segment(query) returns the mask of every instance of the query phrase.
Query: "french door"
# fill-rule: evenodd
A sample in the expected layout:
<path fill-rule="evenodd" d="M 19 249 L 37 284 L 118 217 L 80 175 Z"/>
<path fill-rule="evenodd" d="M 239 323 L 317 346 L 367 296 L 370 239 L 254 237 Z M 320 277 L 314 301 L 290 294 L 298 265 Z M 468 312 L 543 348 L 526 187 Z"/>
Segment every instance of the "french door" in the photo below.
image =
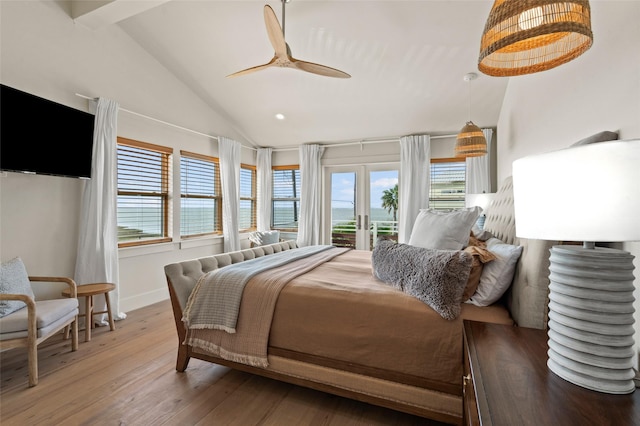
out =
<path fill-rule="evenodd" d="M 324 241 L 328 244 L 364 250 L 372 250 L 378 236 L 386 236 L 397 239 L 397 198 L 398 164 L 388 164 L 337 166 L 326 167 L 324 175 L 324 212 L 323 217 Z"/>

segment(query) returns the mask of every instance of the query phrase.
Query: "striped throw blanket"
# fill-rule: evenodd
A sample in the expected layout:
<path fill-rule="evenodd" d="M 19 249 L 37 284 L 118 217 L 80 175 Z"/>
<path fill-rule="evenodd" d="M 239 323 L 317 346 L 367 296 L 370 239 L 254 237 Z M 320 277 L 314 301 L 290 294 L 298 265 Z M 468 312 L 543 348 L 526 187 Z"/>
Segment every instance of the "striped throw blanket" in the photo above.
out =
<path fill-rule="evenodd" d="M 230 333 L 235 333 L 239 308 L 245 285 L 253 277 L 261 272 L 301 259 L 331 248 L 327 245 L 305 247 L 289 250 L 234 264 L 211 271 L 199 279 L 189 298 L 183 316 L 183 321 L 186 327 L 192 329 L 207 328 L 223 330 Z"/>
<path fill-rule="evenodd" d="M 261 270 L 255 273 L 246 272 L 250 276 L 246 281 L 239 279 L 244 290 L 241 295 L 241 303 L 238 308 L 237 323 L 233 334 L 220 327 L 213 327 L 202 322 L 205 317 L 194 312 L 210 311 L 210 307 L 202 307 L 208 303 L 201 296 L 209 291 L 204 291 L 204 286 L 209 287 L 209 279 L 201 279 L 192 293 L 183 317 L 187 330 L 187 336 L 184 343 L 192 346 L 194 350 L 232 361 L 262 367 L 268 367 L 267 355 L 268 339 L 273 315 L 278 296 L 281 290 L 288 282 L 343 253 L 349 249 L 326 246 L 320 246 L 324 249 L 310 250 L 301 250 L 307 255 L 295 256 L 283 256 L 285 263 L 276 258 L 275 267 L 257 268 L 250 266 L 249 270 Z M 274 258 L 276 254 L 257 259 Z M 234 264 L 243 265 L 254 260 Z M 230 265 L 219 270 L 221 271 L 235 265 Z M 199 293 L 194 296 L 197 288 Z"/>

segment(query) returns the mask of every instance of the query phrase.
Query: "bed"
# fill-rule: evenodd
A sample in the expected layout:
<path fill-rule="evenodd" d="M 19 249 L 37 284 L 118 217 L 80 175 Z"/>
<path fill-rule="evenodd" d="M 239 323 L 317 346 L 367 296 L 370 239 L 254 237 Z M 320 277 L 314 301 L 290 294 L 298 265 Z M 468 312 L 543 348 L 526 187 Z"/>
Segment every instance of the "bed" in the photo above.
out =
<path fill-rule="evenodd" d="M 294 254 L 308 248 L 297 248 L 294 241 L 283 242 L 166 265 L 165 269 L 179 341 L 176 369 L 180 372 L 186 371 L 190 357 L 200 359 L 287 382 L 452 424 L 462 424 L 462 320 L 469 319 L 545 329 L 547 320 L 548 274 L 549 249 L 554 242 L 516 239 L 511 179 L 507 178 L 487 211 L 484 229 L 506 245 L 521 247 L 508 288 L 498 301 L 487 306 L 477 306 L 471 303 L 458 303 L 454 314 L 438 309 L 431 299 L 421 300 L 399 288 L 376 278 L 376 252 L 331 248 L 313 248 L 303 256 Z M 212 296 L 203 289 L 221 285 L 204 285 L 210 279 L 222 279 L 224 271 L 228 281 L 236 279 L 244 282 L 241 304 L 225 294 L 225 304 L 238 306 L 232 317 L 217 318 L 214 309 L 194 312 L 196 303 L 209 306 L 201 300 Z M 233 275 L 235 270 L 255 268 L 253 275 L 241 279 Z M 278 265 L 267 270 L 254 266 L 272 260 Z M 274 260 L 289 257 L 287 262 Z M 241 268 L 236 265 L 249 260 Z"/>

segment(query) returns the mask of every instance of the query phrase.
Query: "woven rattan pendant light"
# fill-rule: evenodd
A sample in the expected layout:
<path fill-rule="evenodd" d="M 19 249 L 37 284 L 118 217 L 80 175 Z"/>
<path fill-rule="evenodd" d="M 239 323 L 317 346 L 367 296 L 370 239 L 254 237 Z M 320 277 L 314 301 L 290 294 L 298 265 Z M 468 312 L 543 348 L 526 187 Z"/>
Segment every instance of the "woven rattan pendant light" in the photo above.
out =
<path fill-rule="evenodd" d="M 515 76 L 548 70 L 576 58 L 591 47 L 593 40 L 591 28 L 590 6 L 588 0 L 495 0 L 482 35 L 478 68 L 481 72 L 493 76 Z"/>
<path fill-rule="evenodd" d="M 468 121 L 458 134 L 454 151 L 456 157 L 472 157 L 487 155 L 487 143 L 482 130 L 471 121 Z"/>
<path fill-rule="evenodd" d="M 470 88 L 469 89 L 469 119 L 457 136 L 455 147 L 454 149 L 455 157 L 472 157 L 487 155 L 487 144 L 486 139 L 481 129 L 470 120 L 471 103 Z M 477 74 L 473 73 L 468 73 L 463 78 L 465 82 L 469 85 L 471 81 L 477 78 Z"/>

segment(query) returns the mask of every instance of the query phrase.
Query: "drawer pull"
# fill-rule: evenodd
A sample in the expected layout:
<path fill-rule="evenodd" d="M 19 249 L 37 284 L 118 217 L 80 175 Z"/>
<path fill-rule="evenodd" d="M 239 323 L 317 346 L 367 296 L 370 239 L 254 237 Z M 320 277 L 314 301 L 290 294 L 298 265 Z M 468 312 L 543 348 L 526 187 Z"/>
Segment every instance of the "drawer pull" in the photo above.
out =
<path fill-rule="evenodd" d="M 471 380 L 471 374 L 467 374 L 469 375 L 463 376 L 463 386 L 467 386 L 468 384 Z"/>

